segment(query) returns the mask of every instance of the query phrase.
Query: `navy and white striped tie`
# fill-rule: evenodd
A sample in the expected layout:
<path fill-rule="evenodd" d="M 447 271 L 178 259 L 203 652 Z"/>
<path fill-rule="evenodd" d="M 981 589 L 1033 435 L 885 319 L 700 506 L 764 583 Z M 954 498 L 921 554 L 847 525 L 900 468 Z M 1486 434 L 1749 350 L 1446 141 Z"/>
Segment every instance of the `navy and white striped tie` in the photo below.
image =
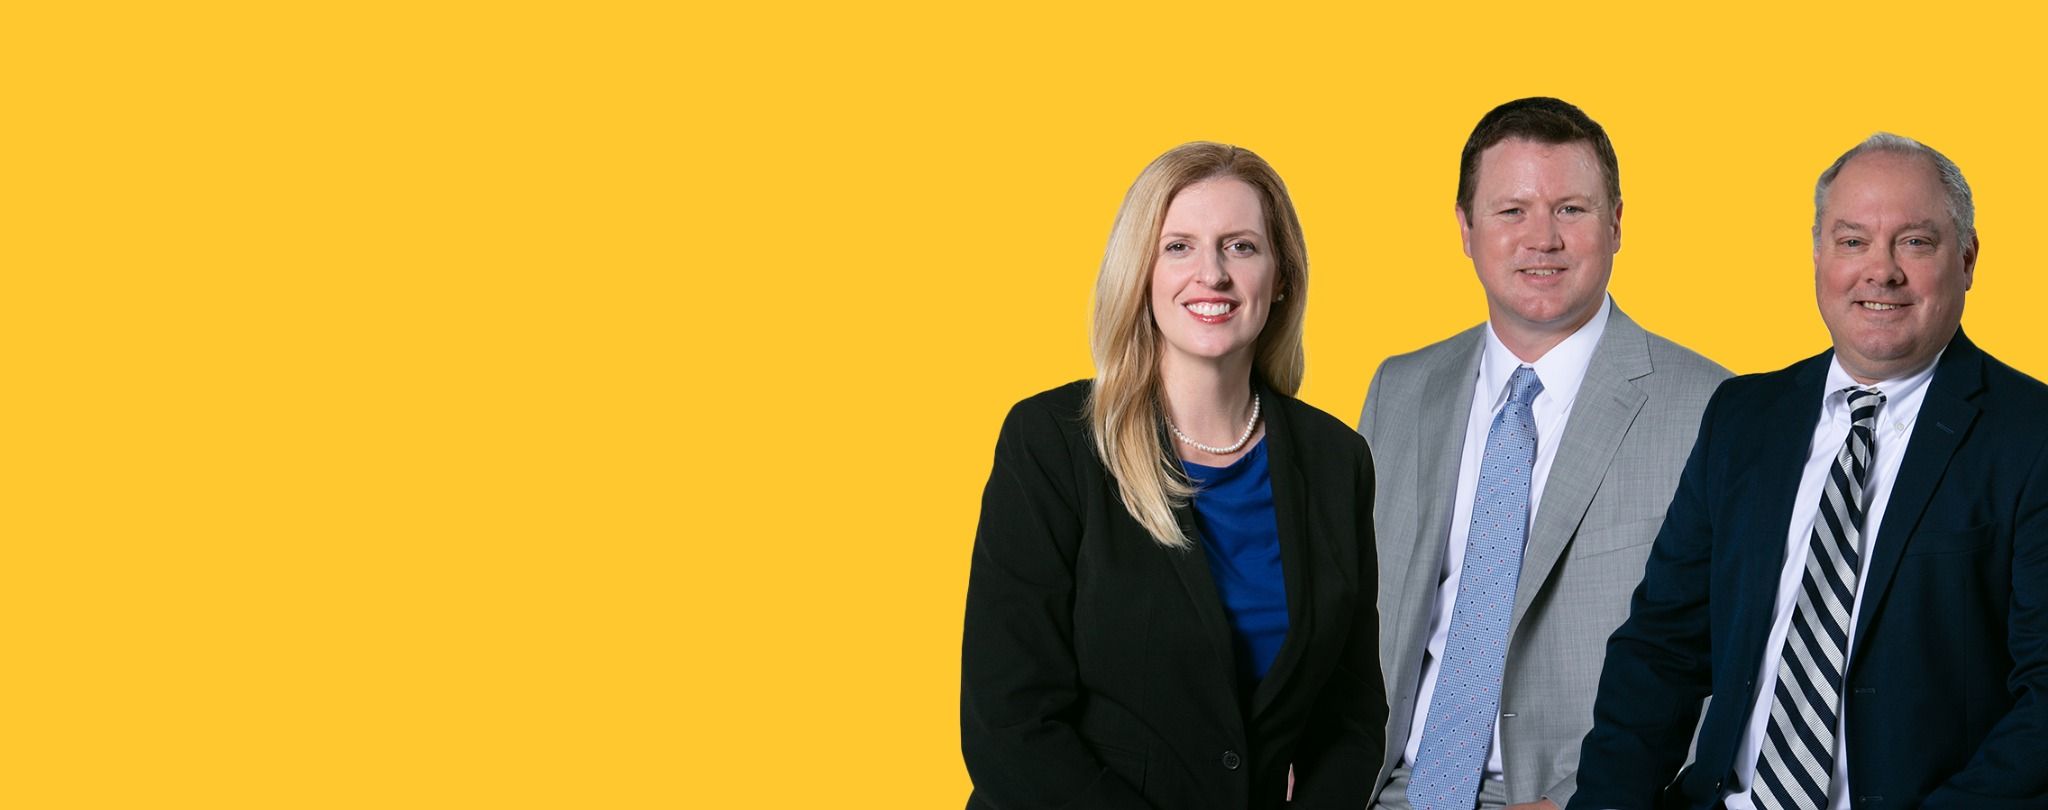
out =
<path fill-rule="evenodd" d="M 1866 501 L 1865 491 L 1873 452 L 1873 429 L 1884 395 L 1878 390 L 1847 389 L 1851 428 L 1825 483 L 1813 526 L 1801 589 L 1779 663 L 1770 717 L 1752 788 L 1757 806 L 1769 810 L 1819 810 L 1826 807 L 1833 766 L 1852 611 L 1860 568 Z"/>

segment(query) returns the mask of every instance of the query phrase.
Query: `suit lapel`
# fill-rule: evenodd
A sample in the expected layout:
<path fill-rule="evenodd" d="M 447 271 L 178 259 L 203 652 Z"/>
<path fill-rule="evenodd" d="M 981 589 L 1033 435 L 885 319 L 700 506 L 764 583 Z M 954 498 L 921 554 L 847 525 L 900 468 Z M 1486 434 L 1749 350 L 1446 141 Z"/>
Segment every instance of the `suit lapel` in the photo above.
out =
<path fill-rule="evenodd" d="M 1578 529 L 1626 432 L 1648 398 L 1632 381 L 1652 373 L 1645 332 L 1617 308 L 1613 309 L 1577 394 L 1546 483 L 1544 495 L 1525 548 L 1509 629 L 1510 639 Z"/>
<path fill-rule="evenodd" d="M 1482 324 L 1454 338 L 1452 345 L 1425 370 L 1416 422 L 1419 433 L 1415 445 L 1418 455 L 1409 468 L 1416 470 L 1416 543 L 1402 582 L 1395 637 L 1400 643 L 1388 668 L 1396 680 L 1390 694 L 1411 698 L 1418 692 L 1422 653 L 1427 640 L 1441 576 L 1468 416 L 1472 405 L 1485 328 Z M 1396 741 L 1404 746 L 1413 716 L 1394 702 L 1390 728 Z"/>
<path fill-rule="evenodd" d="M 1741 546 L 1736 553 L 1739 566 L 1738 601 L 1731 626 L 1736 628 L 1731 648 L 1738 652 L 1727 660 L 1746 661 L 1759 660 L 1771 627 L 1779 578 L 1784 564 L 1788 532 L 1803 469 L 1813 442 L 1813 433 L 1819 417 L 1831 351 L 1804 361 L 1792 376 L 1791 384 L 1751 419 L 1738 423 L 1753 426 L 1756 432 L 1712 437 L 1716 441 L 1756 448 L 1753 454 L 1736 453 L 1730 471 L 1734 503 L 1753 503 L 1755 508 L 1734 510 L 1735 526 L 1726 534 Z M 1760 682 L 1756 688 L 1769 688 Z"/>
<path fill-rule="evenodd" d="M 1278 396 L 1260 384 L 1257 389 L 1272 403 L 1267 418 L 1266 452 L 1281 554 L 1289 620 L 1288 631 L 1272 666 L 1253 694 L 1251 718 L 1262 714 L 1293 674 L 1314 629 L 1311 625 L 1313 613 L 1306 608 L 1312 597 L 1307 568 L 1311 560 L 1325 562 L 1321 555 L 1311 556 L 1311 548 L 1320 548 L 1327 538 L 1310 538 L 1307 517 L 1306 488 L 1293 442 L 1295 434 L 1286 410 Z"/>
<path fill-rule="evenodd" d="M 1421 487 L 1418 508 L 1423 545 L 1435 556 L 1429 570 L 1440 570 L 1444 542 L 1448 537 L 1466 429 L 1483 348 L 1483 325 L 1462 335 L 1458 348 L 1441 356 L 1425 380 L 1421 402 L 1422 413 L 1417 421 L 1421 434 L 1417 442 L 1421 457 L 1418 466 Z"/>
<path fill-rule="evenodd" d="M 1958 447 L 1981 411 L 1968 401 L 1982 389 L 1983 355 L 1959 330 L 1940 362 L 1921 405 L 1907 451 L 1891 489 L 1890 498 L 1873 546 L 1865 551 L 1872 556 L 1864 575 L 1859 617 L 1851 645 L 1852 651 L 1859 648 L 1883 601 L 1903 553 Z M 1861 656 L 1852 656 L 1851 668 Z"/>

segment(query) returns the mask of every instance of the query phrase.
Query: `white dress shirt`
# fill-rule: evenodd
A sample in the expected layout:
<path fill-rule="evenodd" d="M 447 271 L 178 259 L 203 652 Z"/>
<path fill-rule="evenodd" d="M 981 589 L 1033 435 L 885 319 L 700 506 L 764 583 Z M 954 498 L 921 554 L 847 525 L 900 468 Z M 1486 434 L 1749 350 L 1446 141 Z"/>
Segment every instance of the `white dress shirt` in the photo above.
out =
<path fill-rule="evenodd" d="M 1859 567 L 1849 625 L 1851 638 L 1845 654 L 1845 670 L 1854 653 L 1854 628 L 1861 610 L 1871 552 L 1882 539 L 1879 530 L 1929 382 L 1940 355 L 1920 371 L 1867 387 L 1854 381 L 1835 359 L 1830 364 L 1819 417 L 1800 482 L 1786 538 L 1786 551 L 1777 591 L 1771 628 L 1756 678 L 1757 694 L 1734 762 L 1738 789 L 1724 799 L 1728 810 L 1755 810 L 1750 788 L 1766 735 L 1784 643 L 1791 626 L 1811 544 L 1812 526 L 1817 517 L 1822 489 L 1851 428 L 1845 388 L 1876 388 L 1886 396 L 1878 409 L 1873 433 L 1874 457 L 1865 486 L 1866 510 Z M 1829 807 L 1833 810 L 1849 810 L 1845 727 L 1847 694 L 1845 681 L 1835 732 L 1834 764 L 1829 789 Z"/>
<path fill-rule="evenodd" d="M 1509 379 L 1518 367 L 1532 367 L 1544 387 L 1531 404 L 1537 432 L 1537 449 L 1531 477 L 1529 522 L 1532 527 L 1570 410 L 1608 320 L 1613 303 L 1609 297 L 1588 322 L 1533 363 L 1524 363 L 1502 343 L 1488 323 L 1465 433 L 1453 511 L 1412 722 L 1402 762 L 1412 769 L 1418 755 L 1457 597 L 1480 467 L 1493 419 L 1507 401 Z M 1498 717 L 1496 718 L 1486 766 L 1487 778 L 1503 779 Z"/>

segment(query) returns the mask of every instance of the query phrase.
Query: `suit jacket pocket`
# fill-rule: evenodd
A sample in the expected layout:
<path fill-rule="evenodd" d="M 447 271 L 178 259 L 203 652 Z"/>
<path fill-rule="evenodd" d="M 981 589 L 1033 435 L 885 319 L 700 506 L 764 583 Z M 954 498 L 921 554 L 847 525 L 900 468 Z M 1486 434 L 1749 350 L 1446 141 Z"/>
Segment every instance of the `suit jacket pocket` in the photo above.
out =
<path fill-rule="evenodd" d="M 1146 758 L 1144 754 L 1123 748 L 1090 741 L 1089 746 L 1110 771 L 1134 789 L 1142 791 L 1144 787 L 1144 778 L 1146 767 Z"/>
<path fill-rule="evenodd" d="M 1910 535 L 1903 550 L 1903 556 L 1915 556 L 1966 552 L 1979 550 L 1989 545 L 1994 533 L 1992 524 L 1985 524 L 1967 529 L 1951 530 L 1917 531 Z"/>
<path fill-rule="evenodd" d="M 1578 535 L 1573 541 L 1570 556 L 1576 559 L 1583 559 L 1644 545 L 1654 541 L 1665 517 L 1660 514 L 1652 517 L 1627 520 L 1597 527 L 1589 523 L 1581 526 Z"/>

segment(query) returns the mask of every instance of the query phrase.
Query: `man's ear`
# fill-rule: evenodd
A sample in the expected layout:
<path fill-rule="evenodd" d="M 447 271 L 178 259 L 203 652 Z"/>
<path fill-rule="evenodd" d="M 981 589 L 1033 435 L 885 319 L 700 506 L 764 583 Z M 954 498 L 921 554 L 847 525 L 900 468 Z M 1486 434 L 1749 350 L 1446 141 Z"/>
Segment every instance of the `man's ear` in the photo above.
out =
<path fill-rule="evenodd" d="M 1972 288 L 1974 281 L 1974 268 L 1979 256 L 1981 245 L 1980 237 L 1973 232 L 1968 246 L 1964 251 L 1963 262 L 1964 287 L 1966 291 Z"/>
<path fill-rule="evenodd" d="M 1459 225 L 1463 250 L 1468 259 L 1474 256 L 1471 226 L 1468 213 L 1462 205 L 1453 204 Z"/>
<path fill-rule="evenodd" d="M 1623 211 L 1623 204 L 1618 199 L 1615 203 L 1612 223 L 1614 247 L 1617 254 L 1619 252 L 1622 242 L 1621 218 Z"/>

